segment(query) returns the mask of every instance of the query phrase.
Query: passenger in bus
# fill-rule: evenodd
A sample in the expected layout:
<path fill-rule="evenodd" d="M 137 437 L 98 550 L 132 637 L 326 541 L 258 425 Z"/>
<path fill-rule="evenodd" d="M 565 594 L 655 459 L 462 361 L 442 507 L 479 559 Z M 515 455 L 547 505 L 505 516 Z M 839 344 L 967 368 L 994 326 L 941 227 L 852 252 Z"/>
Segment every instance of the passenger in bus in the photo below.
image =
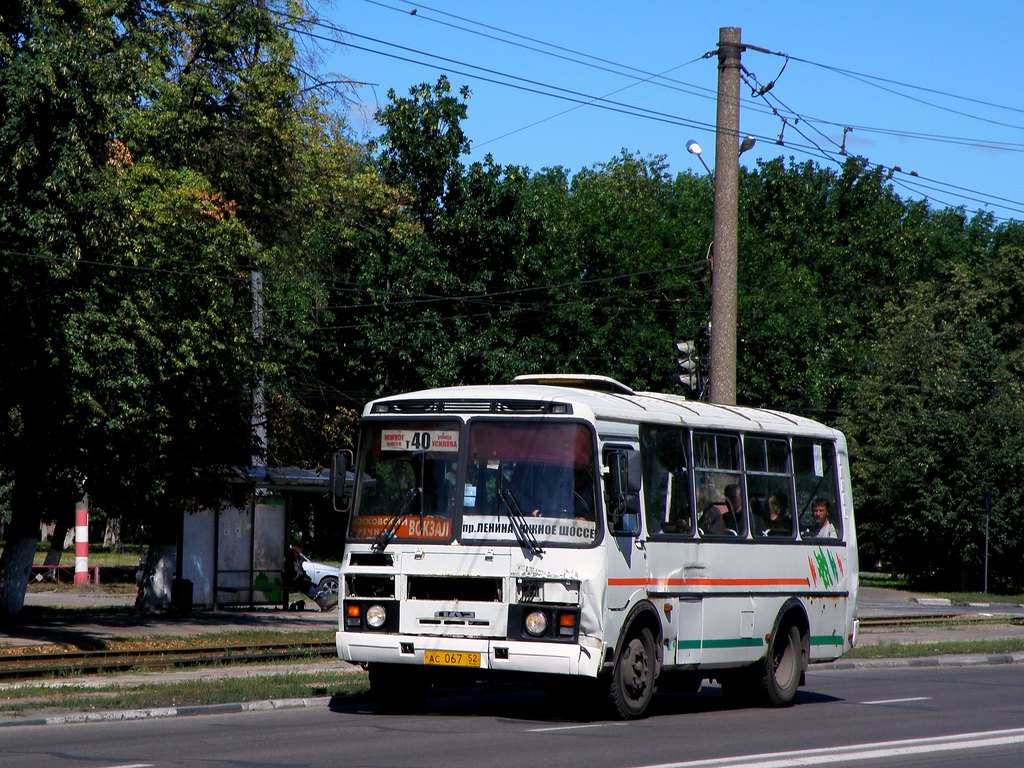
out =
<path fill-rule="evenodd" d="M 792 522 L 788 506 L 788 497 L 782 493 L 773 493 L 768 498 L 768 512 L 765 527 L 765 535 L 771 535 L 792 536 Z"/>
<path fill-rule="evenodd" d="M 577 469 L 574 474 L 573 510 L 576 520 L 595 521 L 594 483 L 592 473 L 582 469 Z"/>
<path fill-rule="evenodd" d="M 534 517 L 570 518 L 575 516 L 576 501 L 574 494 L 575 483 L 580 482 L 575 478 L 572 466 L 534 464 L 528 465 L 513 478 L 513 488 L 516 499 L 524 512 Z"/>
<path fill-rule="evenodd" d="M 725 530 L 738 533 L 741 529 L 740 520 L 745 518 L 745 511 L 742 502 L 742 496 L 740 486 L 734 483 L 730 483 L 725 486 L 724 491 L 725 498 L 728 505 L 728 509 L 723 516 L 723 521 Z"/>
<path fill-rule="evenodd" d="M 699 511 L 698 528 L 700 533 L 705 536 L 721 536 L 726 534 L 725 518 L 723 512 L 724 503 L 713 503 L 711 493 L 712 489 L 709 483 L 701 482 L 696 489 L 697 510 Z"/>
<path fill-rule="evenodd" d="M 810 530 L 804 533 L 805 536 L 815 538 L 838 538 L 837 532 L 833 524 L 830 519 L 830 505 L 827 499 L 819 497 L 814 499 L 811 510 L 812 512 L 813 524 Z"/>

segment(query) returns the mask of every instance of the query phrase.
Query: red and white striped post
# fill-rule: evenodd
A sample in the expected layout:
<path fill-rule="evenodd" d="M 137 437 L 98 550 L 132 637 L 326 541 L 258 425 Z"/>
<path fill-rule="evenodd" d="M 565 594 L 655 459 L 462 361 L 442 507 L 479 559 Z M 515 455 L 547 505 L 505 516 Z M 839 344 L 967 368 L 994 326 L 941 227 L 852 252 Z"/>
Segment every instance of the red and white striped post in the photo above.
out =
<path fill-rule="evenodd" d="M 89 543 L 88 524 L 88 496 L 76 503 L 75 514 L 75 562 L 74 585 L 89 584 L 88 561 L 88 547 Z"/>

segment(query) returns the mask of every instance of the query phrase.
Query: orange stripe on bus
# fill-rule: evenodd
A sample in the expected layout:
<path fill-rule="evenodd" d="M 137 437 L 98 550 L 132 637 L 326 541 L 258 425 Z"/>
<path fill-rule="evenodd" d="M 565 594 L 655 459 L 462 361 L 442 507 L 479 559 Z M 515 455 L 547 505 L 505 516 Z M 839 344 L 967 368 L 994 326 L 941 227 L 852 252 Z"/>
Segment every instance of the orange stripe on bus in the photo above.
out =
<path fill-rule="evenodd" d="M 638 587 L 642 586 L 655 587 L 706 586 L 754 587 L 777 586 L 808 587 L 810 582 L 805 578 L 768 578 L 752 579 L 730 578 L 608 578 L 608 586 L 625 586 Z"/>

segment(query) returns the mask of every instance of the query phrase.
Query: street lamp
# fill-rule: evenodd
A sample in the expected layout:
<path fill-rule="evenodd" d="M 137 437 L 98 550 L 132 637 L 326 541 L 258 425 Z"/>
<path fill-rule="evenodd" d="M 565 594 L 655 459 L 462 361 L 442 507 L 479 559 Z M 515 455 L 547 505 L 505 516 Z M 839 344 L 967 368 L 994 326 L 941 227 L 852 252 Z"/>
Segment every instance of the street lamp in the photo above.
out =
<path fill-rule="evenodd" d="M 704 160 L 702 156 L 702 149 L 696 141 L 691 139 L 686 144 L 686 148 L 689 153 L 695 155 L 701 163 L 705 169 L 712 181 L 712 184 L 714 181 L 714 175 L 710 168 Z"/>
<path fill-rule="evenodd" d="M 696 141 L 691 139 L 686 144 L 686 148 L 689 153 L 695 155 L 704 167 L 710 178 L 713 186 L 715 178 L 714 174 L 702 156 L 702 148 Z M 738 149 L 738 156 L 751 149 L 756 143 L 755 137 L 748 135 L 740 142 Z"/>

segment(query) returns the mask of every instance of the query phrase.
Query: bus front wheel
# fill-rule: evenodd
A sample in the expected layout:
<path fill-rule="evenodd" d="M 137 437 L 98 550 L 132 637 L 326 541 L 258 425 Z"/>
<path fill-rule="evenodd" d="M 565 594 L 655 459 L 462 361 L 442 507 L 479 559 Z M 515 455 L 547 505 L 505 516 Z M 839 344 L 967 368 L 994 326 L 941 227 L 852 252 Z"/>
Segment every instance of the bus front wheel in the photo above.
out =
<path fill-rule="evenodd" d="M 370 663 L 368 669 L 368 674 L 371 696 L 376 700 L 378 712 L 389 714 L 406 714 L 418 712 L 422 709 L 430 688 L 430 681 L 422 669 L 414 666 L 379 663 Z"/>
<path fill-rule="evenodd" d="M 640 717 L 646 710 L 654 693 L 656 670 L 656 652 L 654 638 L 649 629 L 644 628 L 628 638 L 616 661 L 611 680 L 609 695 L 609 702 L 612 713 L 623 720 Z"/>

